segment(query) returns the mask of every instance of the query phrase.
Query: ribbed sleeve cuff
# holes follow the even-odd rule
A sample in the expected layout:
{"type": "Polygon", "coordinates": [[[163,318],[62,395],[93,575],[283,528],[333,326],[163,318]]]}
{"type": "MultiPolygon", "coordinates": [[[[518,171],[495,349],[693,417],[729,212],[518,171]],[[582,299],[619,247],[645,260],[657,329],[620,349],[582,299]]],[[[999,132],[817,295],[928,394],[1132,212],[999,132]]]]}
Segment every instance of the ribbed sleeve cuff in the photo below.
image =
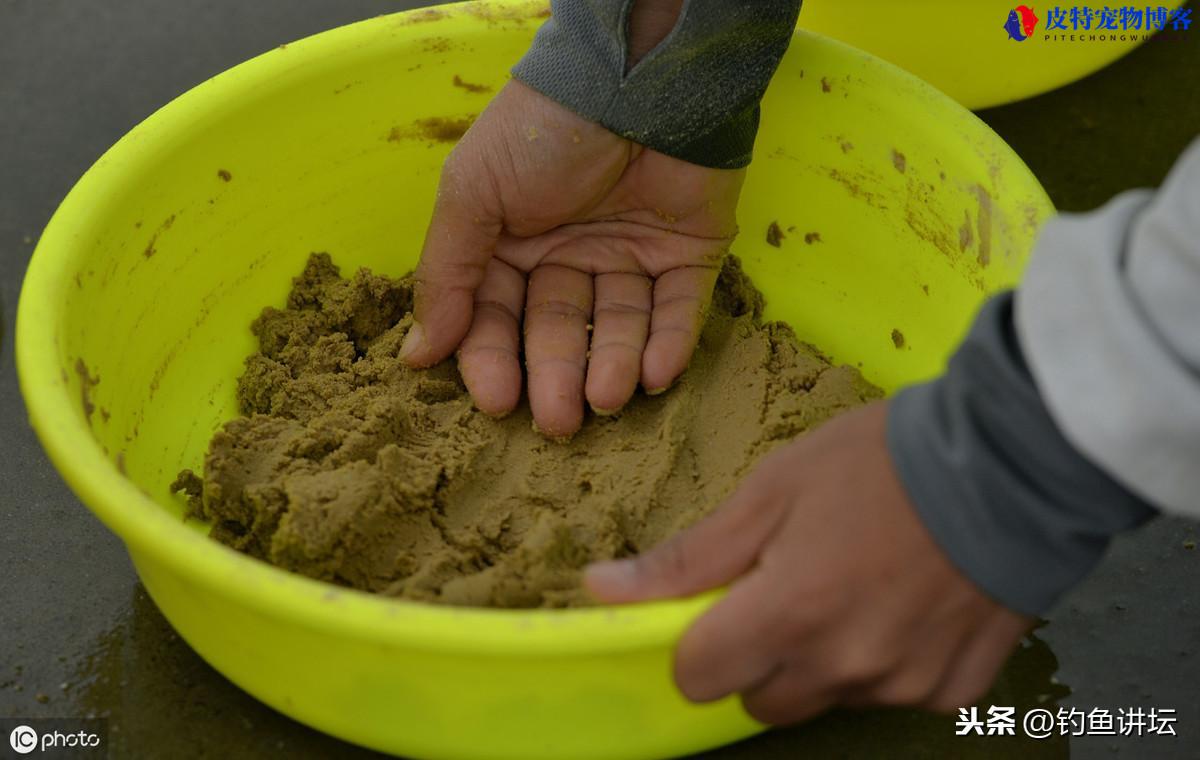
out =
{"type": "Polygon", "coordinates": [[[673,157],[712,168],[735,169],[750,163],[759,121],[759,102],[791,40],[800,6],[800,0],[688,0],[674,32],[626,74],[626,27],[631,3],[608,0],[552,0],[552,16],[539,31],[532,47],[512,71],[517,79],[581,115],[630,140],[673,157]]]}
{"type": "Polygon", "coordinates": [[[889,448],[900,477],[924,525],[953,563],[985,592],[1009,608],[1028,615],[1040,615],[1089,572],[1101,558],[1112,535],[1149,520],[1157,512],[1078,453],[1064,437],[1048,413],[1022,357],[1013,327],[1011,292],[988,302],[941,379],[901,391],[891,402],[887,431],[889,448]]]}

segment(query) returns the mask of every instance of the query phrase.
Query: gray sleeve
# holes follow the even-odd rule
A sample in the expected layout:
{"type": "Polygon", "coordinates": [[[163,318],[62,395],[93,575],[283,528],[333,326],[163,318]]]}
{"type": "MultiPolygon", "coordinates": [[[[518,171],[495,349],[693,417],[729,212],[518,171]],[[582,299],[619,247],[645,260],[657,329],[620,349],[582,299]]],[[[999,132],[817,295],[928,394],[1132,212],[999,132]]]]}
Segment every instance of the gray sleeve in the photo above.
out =
{"type": "Polygon", "coordinates": [[[1044,228],[1019,291],[993,299],[982,311],[942,379],[903,391],[893,401],[888,424],[889,447],[900,477],[927,529],[960,570],[999,601],[1023,613],[1039,614],[1092,568],[1113,535],[1144,522],[1160,510],[1200,517],[1200,263],[1200,144],[1198,140],[1178,163],[1159,192],[1140,191],[1123,194],[1095,213],[1055,217],[1044,228]]]}
{"type": "Polygon", "coordinates": [[[675,28],[665,40],[627,72],[627,23],[634,0],[551,0],[552,16],[538,32],[533,45],[512,71],[517,79],[587,118],[630,140],[686,161],[715,168],[741,168],[750,162],[759,119],[759,102],[791,39],[801,0],[686,0],[675,28]]]}
{"type": "Polygon", "coordinates": [[[987,302],[941,379],[901,391],[891,402],[887,427],[888,445],[898,474],[922,522],[954,565],[986,593],[1010,608],[1032,616],[1046,611],[1061,594],[1081,580],[1101,558],[1112,535],[1140,524],[1156,514],[1153,508],[1078,453],[1054,422],[1025,363],[1013,325],[1013,294],[1007,293],[987,302]]]}
{"type": "Polygon", "coordinates": [[[1200,518],[1200,143],[1198,139],[1179,161],[1158,193],[1134,192],[1120,196],[1100,211],[1084,215],[1063,215],[1046,226],[1017,299],[1016,320],[1018,334],[1032,372],[1053,418],[1073,445],[1123,485],[1165,511],[1200,518]]]}

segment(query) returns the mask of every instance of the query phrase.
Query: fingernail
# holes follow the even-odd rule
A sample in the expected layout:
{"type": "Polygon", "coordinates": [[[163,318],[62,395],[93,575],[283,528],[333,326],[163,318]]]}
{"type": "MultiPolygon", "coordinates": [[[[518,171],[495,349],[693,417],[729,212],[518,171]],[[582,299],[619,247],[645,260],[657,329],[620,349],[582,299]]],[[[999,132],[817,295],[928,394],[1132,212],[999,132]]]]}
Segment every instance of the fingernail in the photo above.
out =
{"type": "Polygon", "coordinates": [[[420,323],[414,322],[407,333],[403,341],[399,354],[400,360],[407,362],[411,356],[418,352],[424,344],[424,331],[420,323]]]}
{"type": "Polygon", "coordinates": [[[574,433],[562,435],[553,433],[546,430],[539,426],[536,420],[531,420],[531,427],[533,432],[553,442],[560,444],[569,444],[573,438],[574,433]]]}
{"type": "Polygon", "coordinates": [[[610,417],[619,413],[622,409],[620,407],[609,409],[600,408],[592,405],[592,411],[597,415],[603,417],[610,417]]]}
{"type": "Polygon", "coordinates": [[[585,583],[590,587],[600,591],[610,593],[614,592],[621,593],[631,591],[634,587],[636,580],[635,562],[627,560],[615,560],[595,563],[587,567],[585,571],[585,583]]]}
{"type": "Polygon", "coordinates": [[[652,389],[646,389],[645,392],[648,396],[656,396],[666,392],[672,386],[669,385],[658,388],[652,389]]]}
{"type": "Polygon", "coordinates": [[[506,418],[512,411],[511,409],[507,409],[498,411],[491,411],[481,408],[476,402],[475,408],[494,420],[501,420],[506,418]]]}

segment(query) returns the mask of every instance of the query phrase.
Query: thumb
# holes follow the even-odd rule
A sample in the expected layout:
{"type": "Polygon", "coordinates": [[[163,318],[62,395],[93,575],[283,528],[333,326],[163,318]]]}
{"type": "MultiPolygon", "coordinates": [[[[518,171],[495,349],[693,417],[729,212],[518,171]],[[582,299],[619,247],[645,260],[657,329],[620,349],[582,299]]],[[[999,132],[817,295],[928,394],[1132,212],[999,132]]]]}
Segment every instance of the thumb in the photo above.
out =
{"type": "Polygon", "coordinates": [[[440,180],[435,206],[415,275],[414,323],[401,346],[400,358],[410,366],[428,367],[449,356],[463,340],[472,322],[475,292],[482,282],[487,265],[493,254],[502,226],[500,214],[490,209],[480,196],[484,189],[493,186],[486,174],[489,168],[479,158],[461,159],[458,149],[447,163],[440,180]]]}
{"type": "Polygon", "coordinates": [[[758,498],[746,495],[741,488],[723,507],[691,528],[669,539],[648,552],[631,559],[597,563],[590,566],[585,573],[584,584],[595,597],[605,603],[624,603],[663,598],[688,596],[729,583],[749,570],[755,563],[763,546],[774,532],[782,511],[758,498]]]}

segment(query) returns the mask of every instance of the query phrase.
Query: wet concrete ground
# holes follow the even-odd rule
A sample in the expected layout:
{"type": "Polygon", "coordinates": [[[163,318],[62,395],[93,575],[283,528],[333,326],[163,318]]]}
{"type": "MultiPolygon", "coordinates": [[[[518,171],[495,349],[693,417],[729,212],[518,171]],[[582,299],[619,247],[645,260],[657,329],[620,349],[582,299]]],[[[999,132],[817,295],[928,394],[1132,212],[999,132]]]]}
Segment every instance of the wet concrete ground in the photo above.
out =
{"type": "MultiPolygon", "coordinates": [[[[140,586],[119,541],[100,525],[60,481],[28,427],[14,372],[11,332],[20,283],[35,237],[68,189],[102,151],[159,105],[206,78],[265,49],[333,26],[422,4],[373,0],[221,0],[188,4],[138,0],[81,3],[73,0],[0,0],[0,293],[0,644],[0,727],[12,726],[11,718],[107,716],[111,758],[368,757],[370,753],[311,731],[257,703],[210,668],[176,637],[140,586]]],[[[837,714],[802,727],[779,731],[705,756],[713,758],[850,758],[1097,757],[1200,757],[1200,612],[1197,526],[1181,520],[1162,520],[1117,542],[1103,566],[1052,613],[1032,644],[1016,654],[985,704],[1052,707],[1067,691],[1050,682],[1053,674],[1074,691],[1059,703],[1083,708],[1156,707],[1177,709],[1179,737],[1101,737],[1037,742],[988,737],[970,741],[953,736],[953,720],[906,711],[837,714]]],[[[1024,156],[1062,210],[1087,210],[1128,187],[1156,185],[1188,141],[1200,131],[1200,33],[1199,29],[1181,40],[1150,43],[1114,66],[1059,92],[981,115],[1024,156]]]]}

